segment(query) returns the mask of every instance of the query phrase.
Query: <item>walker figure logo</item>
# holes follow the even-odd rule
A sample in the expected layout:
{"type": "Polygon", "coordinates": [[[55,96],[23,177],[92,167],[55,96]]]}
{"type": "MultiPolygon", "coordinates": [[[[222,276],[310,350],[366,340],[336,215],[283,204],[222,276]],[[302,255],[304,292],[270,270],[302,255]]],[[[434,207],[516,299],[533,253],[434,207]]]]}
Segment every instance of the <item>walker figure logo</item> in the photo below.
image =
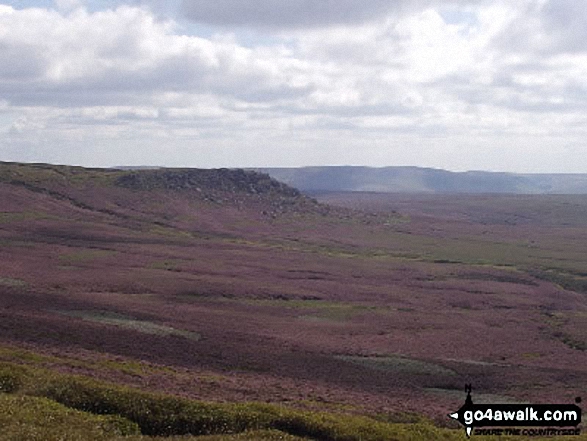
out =
{"type": "MultiPolygon", "coordinates": [[[[549,429],[532,430],[518,429],[499,429],[484,431],[488,434],[499,435],[503,433],[509,435],[573,435],[581,433],[577,427],[581,420],[581,408],[574,404],[562,404],[558,405],[548,404],[531,405],[527,404],[474,404],[471,395],[471,385],[465,385],[465,391],[467,395],[464,405],[456,412],[448,416],[458,421],[465,427],[468,438],[472,433],[474,428],[548,427],[549,429]],[[574,427],[576,429],[561,429],[574,427]]],[[[581,402],[580,396],[574,400],[577,404],[581,402]]]]}

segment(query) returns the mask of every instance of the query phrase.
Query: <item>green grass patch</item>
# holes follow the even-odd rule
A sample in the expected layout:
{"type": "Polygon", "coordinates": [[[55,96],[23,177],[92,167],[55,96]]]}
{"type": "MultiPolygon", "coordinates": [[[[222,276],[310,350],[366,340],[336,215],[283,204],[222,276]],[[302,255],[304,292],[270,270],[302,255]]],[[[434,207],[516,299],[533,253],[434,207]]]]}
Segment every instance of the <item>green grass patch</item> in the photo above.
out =
{"type": "MultiPolygon", "coordinates": [[[[0,346],[0,361],[13,362],[23,365],[37,367],[47,367],[54,368],[59,367],[68,368],[83,369],[87,371],[98,373],[111,372],[120,373],[137,377],[151,376],[165,374],[174,376],[175,372],[172,368],[165,366],[154,365],[131,359],[113,359],[102,356],[95,359],[91,358],[74,358],[67,356],[56,356],[38,353],[20,348],[5,346],[0,346]]],[[[0,376],[0,391],[3,390],[1,374],[0,376]]],[[[202,375],[197,379],[201,380],[202,375]]]]}
{"type": "Polygon", "coordinates": [[[302,438],[287,434],[277,430],[249,430],[244,432],[236,434],[209,435],[199,436],[180,436],[162,437],[140,436],[133,436],[121,438],[116,438],[116,441],[300,441],[307,440],[307,438],[302,438]]]}
{"type": "MultiPolygon", "coordinates": [[[[520,400],[510,396],[500,394],[480,393],[475,393],[475,403],[482,404],[509,404],[520,403],[520,400]]],[[[429,392],[433,394],[441,396],[454,398],[456,400],[460,399],[463,395],[462,390],[447,389],[439,388],[425,388],[425,391],[429,392]]]]}
{"type": "MultiPolygon", "coordinates": [[[[305,439],[291,435],[285,433],[277,430],[259,430],[257,431],[248,431],[233,435],[216,435],[196,437],[192,439],[199,441],[274,441],[301,441],[305,439]]],[[[186,438],[173,438],[170,440],[181,441],[186,441],[186,438]]]]}
{"type": "Polygon", "coordinates": [[[148,233],[157,235],[171,238],[188,239],[194,238],[194,235],[187,231],[182,230],[177,228],[159,225],[155,225],[148,228],[148,233]]]}
{"type": "Polygon", "coordinates": [[[437,364],[429,362],[396,355],[378,356],[346,356],[342,355],[335,358],[355,364],[367,367],[372,369],[384,371],[408,373],[418,375],[435,375],[454,376],[458,374],[455,371],[437,364]]]}
{"type": "Polygon", "coordinates": [[[542,271],[531,271],[530,273],[535,277],[542,280],[550,282],[557,285],[566,290],[572,291],[584,294],[587,294],[587,277],[577,276],[570,273],[565,273],[553,270],[546,270],[542,271]]]}
{"type": "MultiPolygon", "coordinates": [[[[298,411],[280,406],[256,403],[221,404],[200,402],[166,395],[147,393],[134,389],[106,384],[88,379],[3,363],[0,367],[1,372],[12,375],[19,385],[11,392],[18,393],[13,399],[36,397],[51,400],[69,408],[96,415],[114,415],[120,417],[119,422],[132,421],[139,426],[143,435],[156,436],[242,434],[241,439],[253,439],[245,432],[252,430],[279,431],[294,436],[308,437],[316,440],[347,441],[412,440],[416,436],[426,439],[437,439],[443,431],[450,435],[456,433],[437,428],[430,424],[390,424],[367,417],[321,412],[298,411]]],[[[269,436],[279,436],[273,431],[269,436]]]]}
{"type": "Polygon", "coordinates": [[[7,224],[15,222],[21,222],[29,220],[46,219],[52,217],[44,213],[31,211],[25,212],[0,212],[0,224],[7,224]]]}
{"type": "Polygon", "coordinates": [[[244,299],[242,302],[249,304],[298,310],[305,312],[298,318],[306,320],[323,320],[344,321],[352,318],[358,315],[368,313],[388,313],[391,309],[387,307],[381,307],[355,303],[335,302],[322,300],[306,299],[244,299]]]}
{"type": "Polygon", "coordinates": [[[126,172],[116,170],[83,168],[74,166],[65,166],[45,164],[34,164],[2,163],[0,167],[0,181],[15,183],[25,182],[31,185],[35,185],[42,186],[51,184],[70,185],[79,188],[81,188],[90,184],[93,186],[109,186],[113,184],[115,180],[126,172]]]}
{"type": "Polygon", "coordinates": [[[587,342],[579,339],[573,336],[568,333],[560,331],[555,331],[552,335],[563,343],[568,347],[575,350],[583,351],[587,350],[587,342]]]}
{"type": "Polygon", "coordinates": [[[119,416],[110,415],[106,416],[100,416],[72,409],[46,398],[26,396],[0,395],[0,440],[12,441],[16,440],[45,441],[72,441],[85,440],[89,441],[110,440],[114,437],[121,436],[135,435],[140,433],[139,426],[119,416]]]}
{"type": "Polygon", "coordinates": [[[522,357],[526,359],[537,359],[542,357],[543,356],[541,353],[535,352],[525,352],[521,354],[522,357]]]}
{"type": "Polygon", "coordinates": [[[50,363],[58,361],[59,359],[55,357],[51,356],[43,355],[30,351],[24,349],[11,347],[7,346],[0,346],[0,360],[9,361],[16,361],[24,363],[33,364],[37,364],[45,362],[50,363]]]}
{"type": "Polygon", "coordinates": [[[118,252],[113,250],[91,249],[82,249],[84,250],[79,250],[62,254],[59,257],[59,261],[64,265],[92,261],[98,259],[105,258],[116,255],[118,252]]]}
{"type": "Polygon", "coordinates": [[[11,287],[23,287],[28,286],[26,282],[20,279],[11,278],[9,277],[0,277],[0,286],[11,287]]]}
{"type": "Polygon", "coordinates": [[[583,351],[587,350],[587,341],[581,338],[575,336],[565,330],[569,323],[569,316],[561,312],[556,312],[544,311],[542,314],[547,325],[549,326],[552,337],[558,340],[571,349],[583,351]]]}
{"type": "Polygon", "coordinates": [[[106,311],[86,311],[80,310],[78,311],[55,311],[60,314],[82,319],[88,321],[103,324],[115,326],[122,328],[128,329],[147,334],[162,336],[174,336],[183,337],[192,340],[198,341],[202,336],[195,332],[178,329],[171,327],[133,318],[125,315],[106,311]]]}
{"type": "Polygon", "coordinates": [[[149,270],[150,269],[155,269],[164,270],[168,271],[181,272],[181,268],[179,268],[180,261],[175,260],[171,260],[167,259],[169,260],[157,261],[152,263],[148,265],[149,270]]]}
{"type": "Polygon", "coordinates": [[[529,286],[538,286],[538,283],[530,279],[526,276],[514,274],[498,274],[478,272],[468,272],[466,273],[459,273],[451,274],[449,277],[453,279],[473,280],[480,281],[487,281],[505,283],[519,284],[529,286]]]}
{"type": "MultiPolygon", "coordinates": [[[[426,440],[465,441],[464,431],[437,427],[427,419],[412,415],[396,417],[387,415],[372,417],[337,413],[302,411],[275,405],[256,403],[208,403],[160,394],[148,393],[132,388],[117,386],[85,378],[7,363],[0,363],[0,375],[10,376],[17,385],[10,395],[0,394],[0,426],[2,430],[1,440],[94,440],[111,439],[120,441],[175,440],[225,441],[238,440],[286,440],[311,439],[321,441],[422,441],[426,440]],[[192,435],[198,438],[178,438],[183,435],[192,435]],[[134,435],[138,426],[143,436],[134,435]]],[[[501,441],[515,438],[500,437],[501,441]]],[[[585,441],[584,435],[575,439],[585,441]]],[[[520,441],[528,438],[515,437],[520,441]]]]}

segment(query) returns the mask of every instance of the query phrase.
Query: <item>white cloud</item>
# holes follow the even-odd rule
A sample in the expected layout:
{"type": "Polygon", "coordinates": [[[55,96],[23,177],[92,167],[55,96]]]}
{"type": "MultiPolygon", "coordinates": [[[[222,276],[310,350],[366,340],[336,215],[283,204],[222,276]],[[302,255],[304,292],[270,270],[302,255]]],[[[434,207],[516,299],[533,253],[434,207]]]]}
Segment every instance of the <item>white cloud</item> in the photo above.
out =
{"type": "Polygon", "coordinates": [[[296,69],[296,61],[283,56],[280,50],[256,50],[243,47],[231,42],[175,35],[172,22],[159,22],[145,9],[121,7],[117,9],[90,14],[80,8],[65,17],[54,11],[37,10],[7,11],[0,13],[0,28],[4,30],[0,38],[0,59],[5,60],[0,69],[0,77],[9,80],[19,77],[20,81],[6,81],[0,84],[0,92],[14,104],[70,106],[101,104],[119,104],[128,100],[140,102],[149,101],[154,92],[215,93],[246,97],[264,94],[275,97],[302,94],[309,85],[296,79],[292,82],[288,81],[289,69],[296,69]],[[26,93],[33,84],[38,93],[26,93]]]}
{"type": "Polygon", "coordinates": [[[262,1],[240,2],[202,0],[183,7],[193,20],[223,24],[210,33],[183,35],[181,26],[161,7],[154,13],[145,0],[91,12],[76,0],[57,0],[54,9],[0,7],[0,104],[4,116],[0,133],[0,159],[47,160],[103,165],[128,163],[215,166],[296,165],[346,163],[376,165],[413,164],[461,169],[476,168],[539,170],[540,160],[527,161],[528,150],[550,159],[543,168],[555,167],[547,149],[562,144],[560,166],[573,172],[585,164],[569,159],[585,148],[587,101],[587,56],[583,47],[585,14],[568,0],[472,1],[367,2],[360,8],[358,2],[339,2],[337,10],[327,1],[295,9],[303,3],[262,1]],[[253,39],[244,38],[242,28],[229,28],[230,23],[247,26],[257,34],[253,39]],[[228,12],[220,7],[230,3],[235,9],[228,12]],[[254,15],[264,8],[272,14],[254,15]]]}

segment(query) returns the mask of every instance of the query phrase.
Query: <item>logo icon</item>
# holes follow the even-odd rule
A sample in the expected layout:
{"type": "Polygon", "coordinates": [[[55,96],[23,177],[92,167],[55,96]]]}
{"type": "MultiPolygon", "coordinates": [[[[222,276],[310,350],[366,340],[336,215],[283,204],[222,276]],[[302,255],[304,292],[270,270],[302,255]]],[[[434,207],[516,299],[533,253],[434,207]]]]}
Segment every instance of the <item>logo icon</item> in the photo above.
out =
{"type": "MultiPolygon", "coordinates": [[[[566,431],[558,428],[577,427],[581,420],[581,408],[575,404],[475,404],[471,396],[472,386],[468,384],[464,386],[467,394],[464,405],[457,411],[448,415],[451,418],[456,420],[465,427],[467,438],[473,433],[473,428],[481,428],[544,427],[553,428],[542,431],[554,434],[562,434],[566,431]]],[[[578,404],[582,401],[578,396],[574,401],[578,404]]]]}

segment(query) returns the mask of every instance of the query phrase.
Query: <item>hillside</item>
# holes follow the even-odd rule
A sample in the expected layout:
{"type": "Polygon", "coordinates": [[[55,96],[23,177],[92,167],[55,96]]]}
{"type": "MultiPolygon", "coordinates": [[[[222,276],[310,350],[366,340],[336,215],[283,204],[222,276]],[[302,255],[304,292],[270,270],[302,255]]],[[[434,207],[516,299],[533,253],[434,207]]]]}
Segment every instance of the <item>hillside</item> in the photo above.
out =
{"type": "Polygon", "coordinates": [[[157,221],[160,225],[177,223],[179,219],[188,220],[189,214],[195,208],[205,207],[201,221],[210,223],[206,227],[223,229],[223,225],[212,218],[205,219],[214,209],[227,212],[226,222],[238,212],[240,216],[251,216],[255,219],[271,218],[286,213],[313,213],[325,210],[316,201],[303,195],[297,190],[275,180],[264,174],[251,171],[223,169],[166,169],[144,170],[88,169],[77,167],[34,164],[0,163],[0,183],[5,184],[2,189],[6,203],[19,206],[18,197],[33,193],[45,196],[44,200],[65,203],[65,209],[69,211],[74,208],[85,210],[81,212],[107,215],[113,220],[139,223],[147,216],[147,223],[157,221]]]}
{"type": "Polygon", "coordinates": [[[266,200],[282,197],[302,199],[299,191],[271,178],[267,174],[237,169],[166,169],[162,168],[138,170],[104,169],[90,169],[79,167],[42,164],[25,164],[0,162],[0,182],[15,185],[20,185],[47,190],[59,188],[67,189],[71,188],[108,187],[118,187],[141,191],[162,190],[178,191],[185,190],[195,190],[205,198],[207,194],[244,194],[264,196],[266,200]]]}
{"type": "MultiPolygon", "coordinates": [[[[154,435],[207,434],[259,430],[259,434],[222,438],[247,439],[383,440],[462,439],[445,416],[463,403],[463,384],[472,382],[478,402],[571,402],[587,381],[587,254],[587,196],[443,195],[330,194],[316,201],[262,174],[237,170],[160,169],[154,170],[109,170],[59,166],[4,163],[0,165],[0,409],[21,402],[17,423],[4,422],[26,439],[21,428],[45,424],[40,416],[59,419],[74,430],[91,423],[108,429],[108,433],[154,435]]],[[[93,439],[112,439],[98,433],[93,439]]]]}
{"type": "Polygon", "coordinates": [[[521,174],[472,171],[459,173],[436,169],[413,167],[386,167],[380,168],[345,166],[335,167],[265,168],[256,169],[280,181],[304,191],[313,193],[326,192],[382,192],[397,193],[401,192],[412,193],[447,193],[546,194],[587,194],[587,174],[521,174]]]}

